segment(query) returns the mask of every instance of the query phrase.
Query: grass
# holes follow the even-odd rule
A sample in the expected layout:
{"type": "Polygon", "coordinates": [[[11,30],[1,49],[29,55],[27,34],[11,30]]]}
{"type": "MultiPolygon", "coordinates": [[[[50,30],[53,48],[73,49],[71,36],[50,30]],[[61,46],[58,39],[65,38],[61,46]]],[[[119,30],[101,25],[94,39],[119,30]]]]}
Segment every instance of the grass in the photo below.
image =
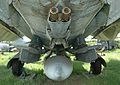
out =
{"type": "Polygon", "coordinates": [[[0,85],[119,85],[120,83],[120,50],[118,49],[110,51],[108,51],[104,52],[105,56],[102,57],[106,60],[107,64],[107,67],[103,69],[103,71],[100,75],[96,76],[89,77],[89,78],[82,74],[88,71],[89,69],[89,65],[88,63],[78,62],[80,61],[76,61],[72,62],[74,63],[74,69],[72,74],[69,78],[65,80],[60,82],[56,82],[49,79],[43,74],[43,64],[41,62],[37,62],[32,64],[26,64],[25,66],[25,70],[29,73],[38,73],[38,76],[34,79],[23,79],[17,78],[12,75],[11,70],[6,68],[6,66],[7,62],[17,53],[5,53],[5,55],[1,55],[0,53],[0,85]]]}

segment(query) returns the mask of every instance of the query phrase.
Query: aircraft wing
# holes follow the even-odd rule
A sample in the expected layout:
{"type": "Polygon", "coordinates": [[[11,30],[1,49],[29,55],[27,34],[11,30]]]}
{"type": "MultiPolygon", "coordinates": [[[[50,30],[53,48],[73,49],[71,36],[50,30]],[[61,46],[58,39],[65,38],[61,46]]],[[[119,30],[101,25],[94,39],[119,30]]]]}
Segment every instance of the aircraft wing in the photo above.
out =
{"type": "Polygon", "coordinates": [[[27,36],[27,37],[31,38],[32,36],[30,29],[30,27],[28,25],[16,10],[13,6],[10,1],[13,1],[11,0],[0,0],[0,41],[4,41],[2,40],[6,41],[10,40],[14,40],[23,36],[27,36]]]}
{"type": "Polygon", "coordinates": [[[111,39],[111,40],[115,39],[117,35],[120,31],[120,8],[119,3],[120,5],[120,0],[106,0],[109,5],[110,5],[110,9],[107,23],[106,27],[104,29],[106,30],[104,30],[100,33],[98,33],[100,34],[95,37],[98,39],[107,40],[111,39]]]}
{"type": "Polygon", "coordinates": [[[19,33],[19,32],[14,29],[15,28],[9,27],[7,26],[9,25],[5,26],[1,24],[0,25],[0,41],[10,41],[15,40],[20,37],[22,37],[19,33]]]}

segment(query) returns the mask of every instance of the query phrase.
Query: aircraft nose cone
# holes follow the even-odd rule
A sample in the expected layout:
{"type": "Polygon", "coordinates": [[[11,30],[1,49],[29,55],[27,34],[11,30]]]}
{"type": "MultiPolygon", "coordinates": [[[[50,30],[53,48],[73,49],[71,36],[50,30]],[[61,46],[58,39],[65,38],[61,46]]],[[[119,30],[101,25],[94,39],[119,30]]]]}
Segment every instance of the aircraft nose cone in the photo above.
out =
{"type": "Polygon", "coordinates": [[[48,58],[45,62],[44,67],[44,71],[46,76],[51,79],[57,81],[61,81],[67,79],[71,74],[73,69],[73,65],[71,61],[71,60],[64,56],[55,56],[48,58]]]}

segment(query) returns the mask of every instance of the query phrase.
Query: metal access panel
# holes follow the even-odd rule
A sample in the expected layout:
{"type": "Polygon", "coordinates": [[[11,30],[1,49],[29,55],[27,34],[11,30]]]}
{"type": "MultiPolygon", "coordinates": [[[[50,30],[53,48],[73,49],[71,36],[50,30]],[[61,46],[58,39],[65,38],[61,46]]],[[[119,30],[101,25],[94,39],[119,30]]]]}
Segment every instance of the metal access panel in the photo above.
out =
{"type": "Polygon", "coordinates": [[[120,0],[107,0],[108,4],[110,4],[109,18],[108,19],[107,26],[114,22],[120,18],[120,0]]]}

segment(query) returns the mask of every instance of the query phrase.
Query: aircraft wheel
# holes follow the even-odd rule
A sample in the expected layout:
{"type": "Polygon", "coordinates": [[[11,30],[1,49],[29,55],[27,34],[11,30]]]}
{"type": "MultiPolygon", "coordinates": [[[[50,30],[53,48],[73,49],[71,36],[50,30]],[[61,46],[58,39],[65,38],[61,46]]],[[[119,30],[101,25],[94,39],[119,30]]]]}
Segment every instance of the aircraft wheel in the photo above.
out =
{"type": "Polygon", "coordinates": [[[17,60],[13,62],[12,65],[12,72],[14,76],[20,76],[22,74],[23,70],[23,63],[21,61],[17,60]]]}
{"type": "Polygon", "coordinates": [[[7,67],[10,68],[11,67],[13,75],[18,77],[22,74],[23,70],[23,67],[24,63],[22,63],[18,58],[15,58],[11,59],[8,63],[7,67]]]}
{"type": "Polygon", "coordinates": [[[90,63],[91,65],[90,70],[92,74],[97,75],[101,73],[102,69],[102,64],[105,68],[106,67],[106,63],[104,59],[100,57],[98,57],[95,61],[90,63]]]}

